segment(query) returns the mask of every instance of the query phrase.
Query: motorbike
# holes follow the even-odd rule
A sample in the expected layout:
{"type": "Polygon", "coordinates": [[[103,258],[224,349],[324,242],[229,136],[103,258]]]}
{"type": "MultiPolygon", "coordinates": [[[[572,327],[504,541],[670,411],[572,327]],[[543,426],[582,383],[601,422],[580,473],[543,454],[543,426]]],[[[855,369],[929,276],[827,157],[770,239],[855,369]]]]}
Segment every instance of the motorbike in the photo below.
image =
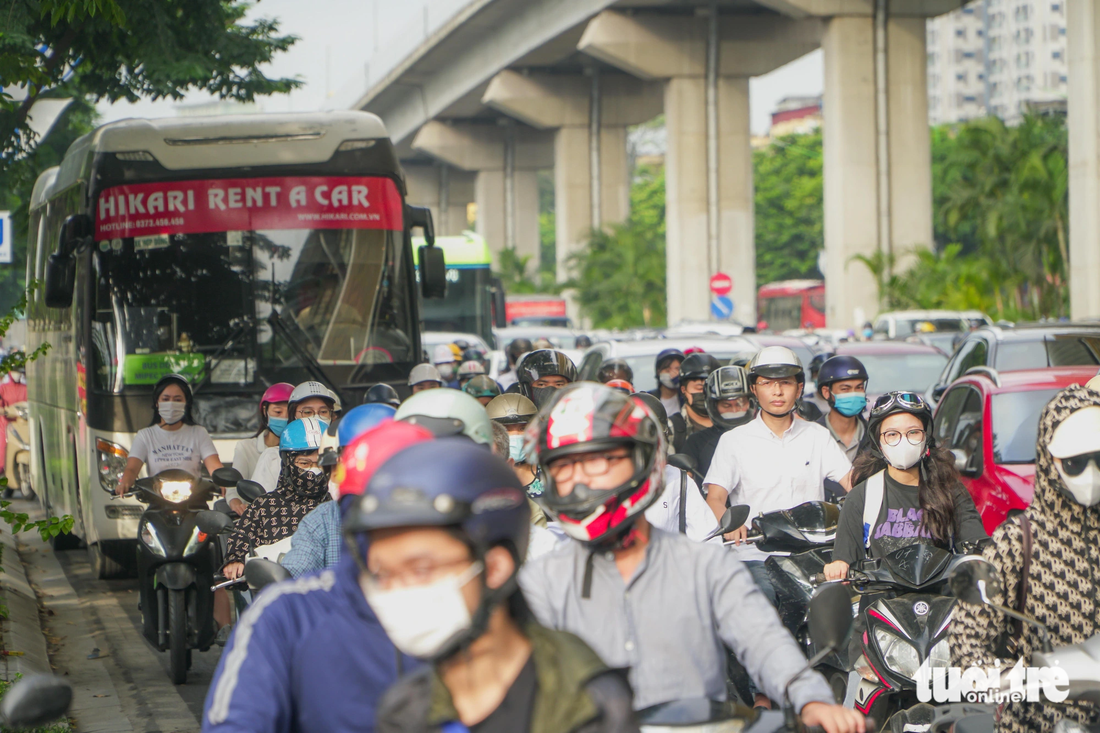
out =
{"type": "Polygon", "coordinates": [[[214,537],[201,530],[197,522],[200,513],[207,511],[207,502],[213,498],[217,487],[231,486],[240,480],[240,473],[230,467],[215,470],[211,480],[195,477],[183,470],[173,469],[163,471],[153,477],[138,479],[132,492],[139,501],[148,505],[139,522],[138,577],[144,636],[157,650],[170,652],[170,675],[174,684],[185,684],[193,650],[208,651],[215,638],[213,615],[213,593],[210,588],[215,573],[220,566],[220,552],[214,537]]]}
{"type": "Polygon", "coordinates": [[[6,432],[5,476],[8,484],[3,491],[3,499],[11,499],[18,490],[24,499],[34,499],[34,494],[30,479],[30,432],[28,418],[28,402],[20,402],[5,408],[4,414],[8,421],[6,432]]]}

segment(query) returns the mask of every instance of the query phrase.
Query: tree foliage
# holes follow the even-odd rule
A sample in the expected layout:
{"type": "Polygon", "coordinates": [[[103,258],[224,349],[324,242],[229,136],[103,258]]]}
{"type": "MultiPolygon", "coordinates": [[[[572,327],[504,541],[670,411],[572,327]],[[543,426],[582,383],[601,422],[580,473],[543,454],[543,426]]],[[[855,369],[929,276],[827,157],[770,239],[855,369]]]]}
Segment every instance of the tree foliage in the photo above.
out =
{"type": "Polygon", "coordinates": [[[299,84],[298,80],[269,78],[258,68],[295,42],[295,37],[278,35],[278,24],[271,20],[243,21],[249,5],[229,0],[13,0],[3,10],[4,23],[0,32],[0,76],[5,86],[25,89],[27,95],[21,100],[0,93],[0,161],[7,163],[31,149],[35,142],[25,120],[35,100],[43,96],[69,96],[96,101],[181,98],[187,90],[200,89],[222,98],[251,102],[256,96],[290,91],[299,84]]]}
{"type": "Polygon", "coordinates": [[[770,146],[753,151],[756,264],[756,277],[758,285],[786,279],[822,277],[817,267],[818,256],[823,246],[823,161],[821,132],[806,135],[791,135],[776,139],[770,146]]]}

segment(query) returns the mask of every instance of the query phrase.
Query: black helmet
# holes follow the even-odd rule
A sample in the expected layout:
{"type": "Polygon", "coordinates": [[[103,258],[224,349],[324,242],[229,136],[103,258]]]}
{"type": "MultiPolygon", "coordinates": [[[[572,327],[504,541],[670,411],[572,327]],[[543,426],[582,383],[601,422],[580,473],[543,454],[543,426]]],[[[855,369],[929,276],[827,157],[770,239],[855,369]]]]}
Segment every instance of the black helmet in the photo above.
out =
{"type": "Polygon", "coordinates": [[[373,474],[364,493],[353,501],[342,524],[347,546],[361,570],[366,571],[366,559],[358,535],[372,530],[402,527],[446,527],[458,530],[471,547],[475,559],[481,560],[492,547],[503,546],[513,554],[516,573],[498,589],[484,591],[470,628],[448,641],[434,658],[443,659],[465,647],[484,633],[493,608],[513,594],[517,588],[516,575],[526,556],[530,530],[530,511],[525,491],[512,468],[483,447],[463,438],[443,438],[412,445],[392,456],[373,474]]]}
{"type": "Polygon", "coordinates": [[[521,392],[541,408],[557,390],[553,387],[541,388],[532,387],[534,382],[546,377],[559,376],[571,383],[576,381],[577,373],[575,365],[564,353],[551,349],[540,349],[526,354],[515,368],[521,392]]]}
{"type": "Polygon", "coordinates": [[[618,358],[604,360],[597,373],[597,381],[605,384],[611,380],[620,379],[629,382],[633,382],[633,370],[625,360],[618,358]]]}
{"type": "Polygon", "coordinates": [[[669,348],[661,351],[657,356],[655,362],[655,373],[659,374],[662,369],[666,368],[671,361],[677,361],[684,362],[685,356],[681,350],[673,348],[669,348]]]}
{"type": "Polygon", "coordinates": [[[820,395],[822,386],[830,385],[835,382],[854,379],[858,379],[866,382],[870,378],[862,362],[853,356],[840,355],[829,358],[822,364],[817,377],[817,389],[820,395]]]}
{"type": "Polygon", "coordinates": [[[472,347],[464,349],[461,361],[464,362],[471,361],[482,362],[485,356],[479,349],[472,347]]]}
{"type": "Polygon", "coordinates": [[[867,430],[871,437],[871,448],[873,455],[882,456],[879,444],[879,435],[882,422],[892,415],[904,412],[915,415],[921,420],[926,432],[926,446],[929,451],[935,448],[935,441],[933,433],[933,414],[931,408],[921,395],[914,392],[902,391],[894,391],[882,395],[876,399],[871,409],[867,430]]]}
{"type": "Polygon", "coordinates": [[[814,354],[808,366],[809,375],[811,380],[817,380],[821,366],[828,360],[834,356],[834,354],[830,352],[822,352],[820,353],[814,354]]]}
{"type": "Polygon", "coordinates": [[[715,370],[708,376],[705,384],[704,391],[707,414],[714,423],[725,429],[730,429],[744,424],[752,420],[754,416],[751,406],[751,393],[749,392],[747,374],[744,368],[737,366],[725,366],[715,370]],[[745,398],[750,400],[750,406],[743,415],[733,418],[724,418],[718,409],[718,402],[730,399],[745,398]]]}
{"type": "Polygon", "coordinates": [[[367,390],[364,400],[364,404],[368,404],[377,403],[390,405],[396,408],[400,406],[400,399],[398,394],[394,388],[388,384],[384,383],[380,383],[374,385],[367,390]]]}
{"type": "Polygon", "coordinates": [[[592,339],[587,335],[582,334],[575,338],[574,349],[580,349],[587,348],[592,346],[592,339]]]}
{"type": "Polygon", "coordinates": [[[507,353],[511,361],[515,363],[523,354],[531,352],[533,348],[532,342],[528,339],[524,338],[518,338],[509,343],[507,349],[507,353]]]}
{"type": "Polygon", "coordinates": [[[688,380],[697,379],[705,379],[715,370],[720,368],[721,364],[714,356],[704,353],[694,353],[687,356],[681,363],[680,380],[681,385],[688,380]]]}

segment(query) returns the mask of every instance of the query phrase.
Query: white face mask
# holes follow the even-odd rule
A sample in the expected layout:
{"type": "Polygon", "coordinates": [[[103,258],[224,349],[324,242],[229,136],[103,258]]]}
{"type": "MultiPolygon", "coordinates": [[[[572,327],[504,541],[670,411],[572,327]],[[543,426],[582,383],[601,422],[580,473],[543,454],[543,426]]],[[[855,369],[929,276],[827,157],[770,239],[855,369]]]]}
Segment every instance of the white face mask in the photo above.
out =
{"type": "Polygon", "coordinates": [[[659,375],[659,380],[661,385],[668,389],[676,389],[679,385],[679,377],[673,377],[667,373],[663,373],[659,375]]]}
{"type": "Polygon", "coordinates": [[[1090,507],[1100,503],[1100,470],[1095,461],[1090,461],[1084,471],[1076,476],[1070,476],[1066,474],[1059,460],[1056,465],[1063,482],[1075,501],[1083,506],[1090,507]]]}
{"type": "Polygon", "coordinates": [[[898,470],[906,470],[911,468],[919,462],[925,451],[926,440],[922,440],[919,444],[913,445],[908,439],[903,436],[899,444],[895,446],[888,445],[884,442],[880,444],[881,449],[888,464],[898,470]]]}
{"type": "Polygon", "coordinates": [[[471,580],[483,571],[481,562],[475,562],[463,573],[447,577],[428,585],[401,588],[383,591],[368,580],[361,580],[360,584],[367,600],[393,644],[403,653],[422,659],[430,659],[436,656],[451,640],[471,627],[472,619],[461,590],[471,580]]]}
{"type": "Polygon", "coordinates": [[[339,484],[333,481],[329,481],[328,486],[328,490],[332,500],[336,501],[340,499],[339,488],[339,484]]]}
{"type": "Polygon", "coordinates": [[[453,364],[437,364],[436,366],[442,378],[448,381],[452,379],[455,373],[455,368],[453,364]]]}
{"type": "Polygon", "coordinates": [[[169,425],[175,424],[182,420],[186,411],[186,404],[181,402],[158,402],[158,412],[163,421],[169,425]]]}
{"type": "Polygon", "coordinates": [[[742,418],[748,413],[747,409],[742,411],[734,412],[721,412],[720,415],[723,419],[728,420],[737,420],[742,418]]]}

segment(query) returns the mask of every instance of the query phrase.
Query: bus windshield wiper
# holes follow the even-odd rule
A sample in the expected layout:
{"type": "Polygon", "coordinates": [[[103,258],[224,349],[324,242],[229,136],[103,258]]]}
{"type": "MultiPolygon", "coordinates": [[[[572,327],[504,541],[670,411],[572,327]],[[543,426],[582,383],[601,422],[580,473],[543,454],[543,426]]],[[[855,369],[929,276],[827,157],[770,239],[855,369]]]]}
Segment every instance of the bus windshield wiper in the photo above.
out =
{"type": "Polygon", "coordinates": [[[210,358],[210,367],[205,370],[205,374],[202,380],[192,388],[192,396],[197,393],[206,385],[211,381],[213,372],[225,358],[223,355],[234,343],[243,334],[253,325],[251,318],[245,318],[244,320],[219,347],[210,358]]]}
{"type": "Polygon", "coordinates": [[[267,320],[275,332],[284,338],[287,343],[311,376],[317,381],[327,385],[334,390],[339,397],[342,404],[350,404],[340,389],[332,386],[329,379],[319,361],[306,349],[298,338],[281,318],[277,310],[273,308],[267,320]]]}

